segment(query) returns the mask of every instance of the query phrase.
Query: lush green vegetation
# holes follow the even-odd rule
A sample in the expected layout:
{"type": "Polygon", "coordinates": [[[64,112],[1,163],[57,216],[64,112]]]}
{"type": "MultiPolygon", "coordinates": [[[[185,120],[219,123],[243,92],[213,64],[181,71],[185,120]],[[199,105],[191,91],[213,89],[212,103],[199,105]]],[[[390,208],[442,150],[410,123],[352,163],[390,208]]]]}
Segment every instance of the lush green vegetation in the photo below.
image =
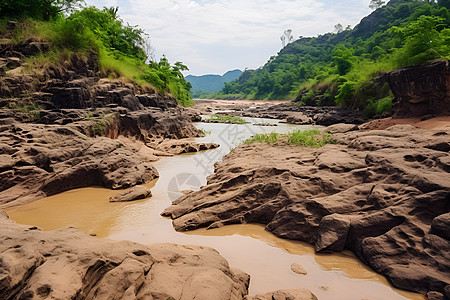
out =
{"type": "Polygon", "coordinates": [[[227,115],[219,115],[215,114],[213,115],[212,115],[207,119],[204,120],[204,122],[211,123],[224,123],[239,124],[243,124],[247,123],[244,119],[227,115]]]}
{"type": "Polygon", "coordinates": [[[250,138],[245,140],[244,143],[245,144],[249,144],[257,142],[262,143],[276,143],[278,140],[280,134],[275,132],[270,132],[272,133],[256,134],[250,138]]]}
{"type": "Polygon", "coordinates": [[[236,80],[226,84],[220,95],[211,95],[219,98],[248,99],[296,99],[300,105],[340,105],[363,111],[367,118],[390,110],[393,97],[387,84],[380,81],[376,78],[388,71],[406,66],[417,65],[434,59],[450,57],[450,17],[448,0],[441,0],[436,3],[432,1],[404,0],[391,0],[388,4],[379,8],[360,22],[354,29],[348,28],[337,33],[329,33],[312,38],[302,38],[289,44],[281,50],[277,56],[272,56],[264,66],[256,70],[247,70],[236,80]]]}
{"type": "Polygon", "coordinates": [[[322,147],[326,144],[331,144],[335,143],[330,134],[325,132],[321,132],[315,128],[314,129],[304,130],[298,130],[285,134],[281,134],[274,132],[263,134],[258,134],[244,141],[245,144],[250,144],[255,142],[268,143],[275,143],[279,141],[282,142],[293,145],[299,145],[305,147],[322,147]]]}
{"type": "Polygon", "coordinates": [[[11,39],[18,44],[31,36],[49,42],[51,50],[30,60],[29,64],[39,68],[44,64],[52,63],[56,64],[68,59],[75,53],[79,55],[86,55],[91,52],[97,53],[101,69],[105,74],[115,77],[121,77],[125,80],[133,81],[141,85],[150,85],[162,93],[170,93],[184,106],[193,104],[190,92],[191,85],[185,79],[181,72],[188,68],[180,62],[171,65],[166,57],[162,57],[159,61],[151,61],[147,54],[148,44],[145,33],[141,29],[124,23],[117,14],[119,8],[105,8],[101,10],[94,7],[85,7],[79,10],[72,9],[80,4],[81,0],[7,0],[0,5],[0,18],[4,28],[5,20],[14,19],[22,20],[12,34],[11,39]],[[71,12],[64,16],[63,12],[71,12]]]}

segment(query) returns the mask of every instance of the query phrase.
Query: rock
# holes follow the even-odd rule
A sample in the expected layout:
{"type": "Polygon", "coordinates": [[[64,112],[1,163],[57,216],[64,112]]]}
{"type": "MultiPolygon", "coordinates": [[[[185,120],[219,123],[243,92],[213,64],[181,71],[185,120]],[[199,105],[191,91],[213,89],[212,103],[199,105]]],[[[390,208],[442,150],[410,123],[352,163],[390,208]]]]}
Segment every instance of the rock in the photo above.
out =
{"type": "Polygon", "coordinates": [[[429,292],[425,295],[426,300],[427,299],[428,300],[445,300],[444,295],[441,293],[433,291],[429,292]]]}
{"type": "Polygon", "coordinates": [[[295,273],[302,275],[307,275],[307,271],[300,265],[296,263],[293,263],[291,266],[291,270],[295,273]]]}
{"type": "Polygon", "coordinates": [[[293,289],[289,290],[281,290],[264,294],[262,295],[250,296],[248,296],[244,299],[249,300],[316,300],[318,299],[310,290],[306,289],[293,289]]]}
{"type": "Polygon", "coordinates": [[[325,128],[324,130],[325,132],[334,133],[343,133],[351,131],[359,130],[359,127],[356,125],[352,124],[336,123],[338,124],[331,125],[325,128]]]}
{"type": "Polygon", "coordinates": [[[363,122],[362,118],[353,112],[345,108],[341,108],[334,111],[327,112],[314,115],[313,119],[317,125],[321,125],[328,126],[339,123],[362,124],[363,122]]]}
{"type": "Polygon", "coordinates": [[[431,232],[447,240],[450,240],[450,212],[440,215],[433,219],[431,226],[431,232]]]}
{"type": "Polygon", "coordinates": [[[218,148],[221,145],[214,143],[198,143],[191,140],[187,140],[181,139],[183,140],[165,140],[159,144],[156,148],[156,150],[174,155],[177,155],[185,153],[192,153],[200,151],[218,148]]]}
{"type": "Polygon", "coordinates": [[[162,214],[172,218],[174,228],[179,231],[191,230],[203,227],[213,228],[229,224],[252,223],[265,224],[267,230],[282,238],[304,241],[314,245],[317,251],[340,251],[345,248],[351,250],[364,262],[378,272],[388,277],[394,286],[424,294],[429,291],[444,293],[444,289],[450,282],[448,275],[450,268],[450,242],[448,238],[448,200],[450,196],[450,172],[447,166],[448,153],[430,148],[429,145],[447,142],[449,132],[443,133],[401,125],[397,125],[386,129],[365,131],[353,130],[332,134],[337,144],[312,149],[292,146],[256,144],[238,146],[215,165],[215,173],[208,178],[208,184],[200,189],[176,199],[162,214]]]}
{"type": "Polygon", "coordinates": [[[8,69],[13,69],[19,67],[21,64],[20,58],[16,57],[7,57],[5,67],[10,68],[8,69]]]}
{"type": "Polygon", "coordinates": [[[121,202],[137,200],[144,199],[150,197],[151,197],[151,190],[143,186],[134,186],[134,187],[114,196],[109,199],[110,202],[121,202]]]}
{"type": "Polygon", "coordinates": [[[450,115],[450,68],[448,60],[439,60],[419,66],[410,67],[393,71],[385,75],[386,80],[395,96],[395,101],[393,107],[394,117],[398,118],[405,117],[421,117],[425,115],[450,115]]]}
{"type": "Polygon", "coordinates": [[[286,119],[286,123],[293,124],[303,125],[304,124],[312,124],[313,122],[311,118],[306,116],[302,114],[297,114],[294,116],[288,116],[286,119]]]}
{"type": "Polygon", "coordinates": [[[315,243],[315,252],[326,251],[343,251],[347,241],[347,237],[350,227],[351,222],[349,217],[337,214],[325,215],[320,222],[319,228],[317,233],[318,237],[315,243]]]}
{"type": "Polygon", "coordinates": [[[241,299],[248,293],[249,276],[241,271],[230,268],[226,260],[213,249],[199,246],[185,246],[170,244],[161,244],[146,246],[126,241],[103,240],[91,237],[73,228],[67,228],[51,231],[32,230],[27,226],[19,225],[0,216],[0,257],[2,273],[0,292],[0,299],[33,299],[38,298],[67,299],[214,299],[234,300],[241,299]]]}

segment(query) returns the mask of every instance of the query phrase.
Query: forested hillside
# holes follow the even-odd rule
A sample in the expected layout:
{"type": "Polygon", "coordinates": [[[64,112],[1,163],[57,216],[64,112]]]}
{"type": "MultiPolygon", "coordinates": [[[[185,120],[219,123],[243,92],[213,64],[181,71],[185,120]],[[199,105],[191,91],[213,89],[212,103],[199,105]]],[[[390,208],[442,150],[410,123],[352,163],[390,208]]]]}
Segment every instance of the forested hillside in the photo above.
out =
{"type": "Polygon", "coordinates": [[[243,72],[237,69],[229,71],[222,75],[215,75],[211,74],[198,76],[190,75],[186,76],[186,80],[191,83],[192,87],[191,91],[194,98],[198,97],[203,94],[208,93],[217,92],[223,89],[225,83],[236,80],[243,72]]]}
{"type": "Polygon", "coordinates": [[[329,33],[310,38],[301,38],[287,45],[275,56],[271,57],[264,66],[256,70],[247,70],[235,81],[226,84],[219,97],[258,99],[296,99],[300,105],[340,105],[364,111],[367,117],[382,113],[391,109],[392,97],[389,87],[377,78],[385,72],[407,66],[416,65],[439,58],[450,58],[450,1],[446,0],[433,1],[403,0],[392,0],[363,19],[354,29],[348,28],[344,30],[337,28],[341,32],[329,33]]]}
{"type": "Polygon", "coordinates": [[[49,50],[28,60],[27,67],[33,69],[41,69],[51,64],[58,65],[69,60],[73,54],[88,56],[89,53],[95,53],[98,58],[101,70],[105,76],[122,79],[126,81],[132,81],[142,86],[148,86],[163,94],[170,93],[183,105],[189,105],[193,103],[190,94],[190,86],[180,71],[187,70],[186,66],[179,62],[171,65],[166,57],[162,57],[159,61],[151,61],[148,54],[149,46],[147,36],[141,29],[124,23],[119,17],[117,7],[100,9],[93,7],[82,7],[83,1],[79,0],[5,0],[0,2],[0,34],[9,42],[19,44],[31,38],[49,43],[49,50]],[[11,36],[5,36],[9,21],[17,22],[11,36]]]}

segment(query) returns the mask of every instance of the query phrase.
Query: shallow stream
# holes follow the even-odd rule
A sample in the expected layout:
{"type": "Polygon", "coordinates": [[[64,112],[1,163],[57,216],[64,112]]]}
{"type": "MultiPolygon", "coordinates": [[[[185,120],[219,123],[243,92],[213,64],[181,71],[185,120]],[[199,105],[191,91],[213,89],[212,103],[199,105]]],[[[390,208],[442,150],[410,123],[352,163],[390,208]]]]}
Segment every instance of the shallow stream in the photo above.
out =
{"type": "Polygon", "coordinates": [[[196,244],[215,248],[227,259],[231,266],[242,270],[251,275],[250,295],[282,289],[309,288],[320,300],[348,300],[425,299],[421,295],[398,290],[391,287],[385,278],[379,275],[363,264],[349,252],[337,254],[315,254],[313,247],[304,243],[280,239],[265,230],[263,225],[233,225],[211,230],[202,229],[183,233],[175,232],[169,220],[159,215],[173,200],[182,195],[182,190],[196,190],[206,183],[206,177],[214,172],[214,164],[240,142],[254,134],[274,131],[282,133],[312,127],[281,124],[274,126],[255,126],[253,123],[279,123],[275,120],[263,119],[247,119],[251,123],[242,125],[211,123],[199,123],[195,125],[207,133],[206,137],[196,140],[204,142],[215,142],[221,145],[218,149],[192,154],[163,158],[154,164],[160,175],[159,179],[147,184],[152,190],[153,196],[149,199],[127,203],[109,203],[109,197],[120,192],[98,187],[83,188],[69,191],[21,206],[7,209],[10,218],[20,223],[34,225],[46,230],[50,230],[65,226],[73,226],[98,237],[106,237],[116,240],[129,240],[145,244],[160,243],[196,244]],[[307,271],[308,275],[300,275],[290,271],[293,263],[301,264],[307,271]]]}

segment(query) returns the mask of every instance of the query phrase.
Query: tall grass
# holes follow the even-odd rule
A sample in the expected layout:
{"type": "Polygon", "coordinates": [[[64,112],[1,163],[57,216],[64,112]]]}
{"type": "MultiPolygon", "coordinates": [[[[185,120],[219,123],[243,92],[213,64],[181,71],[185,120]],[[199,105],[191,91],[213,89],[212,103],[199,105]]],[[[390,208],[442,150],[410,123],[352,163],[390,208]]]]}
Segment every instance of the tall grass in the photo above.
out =
{"type": "Polygon", "coordinates": [[[321,132],[317,128],[313,129],[303,130],[298,130],[285,134],[281,134],[274,132],[262,134],[257,134],[250,138],[244,141],[244,144],[249,144],[257,142],[262,143],[274,143],[279,142],[306,147],[316,148],[321,147],[327,144],[334,144],[335,142],[332,138],[330,134],[325,132],[321,132]]]}

